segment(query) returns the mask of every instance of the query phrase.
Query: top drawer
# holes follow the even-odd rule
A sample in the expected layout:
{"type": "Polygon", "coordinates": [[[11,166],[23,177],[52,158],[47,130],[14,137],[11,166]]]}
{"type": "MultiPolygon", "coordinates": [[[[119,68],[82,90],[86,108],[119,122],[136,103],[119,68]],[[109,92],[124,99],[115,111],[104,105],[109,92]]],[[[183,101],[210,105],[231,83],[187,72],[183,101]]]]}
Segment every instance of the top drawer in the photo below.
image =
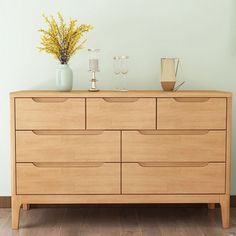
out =
{"type": "Polygon", "coordinates": [[[17,98],[15,103],[16,105],[16,129],[21,130],[48,129],[46,130],[55,129],[85,129],[85,98],[17,98]]]}
{"type": "Polygon", "coordinates": [[[156,129],[156,98],[87,98],[87,128],[90,129],[156,129]]]}
{"type": "Polygon", "coordinates": [[[226,98],[157,98],[157,129],[226,129],[226,98]]]}

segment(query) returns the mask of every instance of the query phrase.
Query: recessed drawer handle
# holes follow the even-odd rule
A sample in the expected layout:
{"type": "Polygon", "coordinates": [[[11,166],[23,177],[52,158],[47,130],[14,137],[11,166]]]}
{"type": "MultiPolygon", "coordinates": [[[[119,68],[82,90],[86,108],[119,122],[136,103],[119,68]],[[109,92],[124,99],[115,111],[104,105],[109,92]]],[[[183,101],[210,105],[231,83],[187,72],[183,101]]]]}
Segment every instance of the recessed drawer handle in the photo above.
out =
{"type": "Polygon", "coordinates": [[[104,101],[111,103],[128,103],[135,102],[139,100],[139,98],[103,98],[104,101]]]}
{"type": "Polygon", "coordinates": [[[101,135],[105,132],[103,131],[98,131],[100,130],[96,131],[97,130],[91,131],[79,131],[73,130],[75,131],[71,130],[55,130],[51,131],[43,130],[33,130],[32,133],[36,135],[101,135]]]}
{"type": "Polygon", "coordinates": [[[32,98],[33,101],[39,103],[62,103],[67,101],[69,99],[67,98],[32,98]]]}
{"type": "Polygon", "coordinates": [[[84,163],[68,162],[62,163],[64,162],[35,162],[31,163],[36,167],[43,168],[59,168],[63,167],[63,168],[80,167],[100,167],[105,163],[98,162],[84,163]]]}
{"type": "Polygon", "coordinates": [[[177,102],[206,102],[210,99],[206,97],[207,98],[203,97],[197,98],[191,97],[193,98],[172,98],[177,102]]]}
{"type": "Polygon", "coordinates": [[[139,162],[138,164],[143,167],[204,167],[208,165],[208,162],[139,162]]]}
{"type": "Polygon", "coordinates": [[[161,130],[157,131],[147,130],[139,130],[138,132],[143,135],[205,135],[209,133],[209,130],[195,130],[197,131],[191,130],[161,130]]]}

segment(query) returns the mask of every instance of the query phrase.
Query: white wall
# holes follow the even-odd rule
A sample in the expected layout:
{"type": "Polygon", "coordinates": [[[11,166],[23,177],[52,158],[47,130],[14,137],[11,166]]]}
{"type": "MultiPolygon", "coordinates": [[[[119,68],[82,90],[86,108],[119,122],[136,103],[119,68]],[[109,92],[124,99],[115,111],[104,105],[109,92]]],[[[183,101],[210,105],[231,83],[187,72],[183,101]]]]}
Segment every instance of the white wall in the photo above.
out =
{"type": "MultiPolygon", "coordinates": [[[[54,14],[60,11],[67,19],[70,17],[79,19],[83,22],[92,24],[95,28],[88,36],[87,46],[101,48],[101,72],[99,76],[99,87],[103,89],[114,89],[114,77],[112,67],[112,56],[119,54],[130,55],[130,67],[128,89],[160,89],[159,76],[160,72],[159,61],[161,57],[181,57],[184,71],[179,75],[187,81],[184,89],[218,89],[236,92],[236,0],[230,0],[106,0],[33,0],[0,0],[0,115],[0,195],[10,195],[9,117],[9,92],[14,90],[39,89],[55,89],[55,71],[58,63],[47,54],[39,53],[36,48],[39,44],[40,36],[36,29],[45,26],[41,14],[54,14]]],[[[89,85],[89,74],[87,70],[87,51],[84,50],[72,59],[71,66],[74,71],[74,89],[87,89],[89,85]]],[[[236,194],[235,180],[236,174],[236,142],[234,141],[234,152],[232,173],[232,193],[236,194]]],[[[234,116],[236,111],[236,105],[234,105],[234,116]]],[[[234,134],[236,129],[234,122],[234,134]]]]}

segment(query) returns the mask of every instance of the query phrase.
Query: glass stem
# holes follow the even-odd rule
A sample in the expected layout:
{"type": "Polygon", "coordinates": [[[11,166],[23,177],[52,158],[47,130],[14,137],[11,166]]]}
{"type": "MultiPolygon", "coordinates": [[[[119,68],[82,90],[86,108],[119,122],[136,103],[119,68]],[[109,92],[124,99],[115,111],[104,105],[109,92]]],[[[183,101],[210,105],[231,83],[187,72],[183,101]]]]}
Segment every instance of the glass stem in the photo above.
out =
{"type": "Polygon", "coordinates": [[[126,76],[127,75],[123,74],[122,83],[122,89],[125,90],[126,90],[125,86],[126,88],[125,84],[126,80],[126,76]]]}
{"type": "Polygon", "coordinates": [[[120,88],[119,83],[120,79],[120,75],[118,74],[116,74],[116,89],[118,92],[120,88]]]}

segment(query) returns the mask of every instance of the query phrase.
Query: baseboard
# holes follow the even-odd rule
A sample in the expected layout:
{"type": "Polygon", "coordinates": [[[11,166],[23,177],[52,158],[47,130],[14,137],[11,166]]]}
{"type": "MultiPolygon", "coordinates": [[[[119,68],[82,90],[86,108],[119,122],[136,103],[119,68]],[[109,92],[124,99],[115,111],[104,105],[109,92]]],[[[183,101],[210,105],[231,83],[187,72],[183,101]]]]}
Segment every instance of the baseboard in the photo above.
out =
{"type": "Polygon", "coordinates": [[[10,208],[11,206],[11,197],[9,196],[0,196],[0,208],[10,208]]]}
{"type": "MultiPolygon", "coordinates": [[[[11,197],[9,196],[0,196],[0,208],[11,208],[11,197]]],[[[75,205],[61,204],[63,205],[54,204],[46,205],[44,205],[37,204],[33,206],[37,208],[48,206],[46,207],[74,207],[75,205]]],[[[231,196],[231,207],[236,207],[236,195],[232,195],[234,196],[231,196]]],[[[192,204],[170,204],[168,205],[163,205],[166,206],[185,206],[192,206],[194,205],[192,204]]],[[[76,204],[76,206],[76,207],[81,206],[85,206],[83,205],[76,204]]],[[[199,206],[202,206],[204,204],[199,204],[199,206]]],[[[197,205],[195,204],[194,204],[195,207],[197,205]]],[[[145,205],[146,206],[151,206],[149,205],[145,205]]],[[[115,206],[119,206],[121,205],[117,205],[115,206]]],[[[154,205],[156,206],[158,206],[159,205],[154,205]]],[[[107,203],[106,206],[108,206],[107,203]]],[[[142,204],[143,206],[144,206],[144,204],[142,204]]],[[[151,204],[153,205],[155,204],[151,204]]],[[[93,206],[95,206],[94,204],[93,206]]],[[[98,206],[97,204],[96,206],[98,206]]],[[[109,206],[111,206],[110,204],[109,206]]],[[[87,208],[87,205],[86,206],[87,208]]]]}
{"type": "Polygon", "coordinates": [[[230,203],[231,207],[236,207],[236,195],[232,195],[230,198],[231,204],[230,203]]]}

